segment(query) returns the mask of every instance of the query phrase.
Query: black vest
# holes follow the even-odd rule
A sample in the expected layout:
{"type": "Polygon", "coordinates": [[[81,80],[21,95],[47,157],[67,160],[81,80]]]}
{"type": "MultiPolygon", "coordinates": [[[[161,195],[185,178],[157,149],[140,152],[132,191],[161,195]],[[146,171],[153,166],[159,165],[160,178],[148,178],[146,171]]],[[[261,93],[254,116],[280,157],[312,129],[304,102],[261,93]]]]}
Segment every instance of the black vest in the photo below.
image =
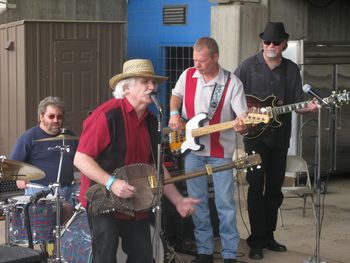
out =
{"type": "MultiPolygon", "coordinates": [[[[111,144],[100,154],[96,160],[100,167],[106,171],[111,174],[117,168],[123,167],[125,165],[126,145],[125,125],[122,110],[121,108],[117,108],[109,111],[105,113],[107,119],[110,135],[111,140],[111,144]]],[[[157,124],[157,120],[155,116],[149,113],[146,118],[146,122],[150,139],[151,141],[153,155],[155,159],[155,162],[157,162],[157,124]]],[[[145,140],[149,140],[146,137],[145,140]]]]}

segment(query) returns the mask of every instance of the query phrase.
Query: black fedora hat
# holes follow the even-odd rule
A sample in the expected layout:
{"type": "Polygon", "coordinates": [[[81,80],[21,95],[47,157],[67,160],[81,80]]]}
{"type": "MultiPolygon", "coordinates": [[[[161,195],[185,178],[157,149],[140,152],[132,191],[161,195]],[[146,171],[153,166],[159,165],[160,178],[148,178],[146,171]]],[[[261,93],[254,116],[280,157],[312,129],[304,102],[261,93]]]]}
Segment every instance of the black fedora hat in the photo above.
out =
{"type": "Polygon", "coordinates": [[[281,22],[268,22],[265,28],[264,32],[260,33],[259,35],[262,40],[279,41],[286,39],[288,39],[289,35],[289,34],[285,32],[284,24],[281,22]]]}

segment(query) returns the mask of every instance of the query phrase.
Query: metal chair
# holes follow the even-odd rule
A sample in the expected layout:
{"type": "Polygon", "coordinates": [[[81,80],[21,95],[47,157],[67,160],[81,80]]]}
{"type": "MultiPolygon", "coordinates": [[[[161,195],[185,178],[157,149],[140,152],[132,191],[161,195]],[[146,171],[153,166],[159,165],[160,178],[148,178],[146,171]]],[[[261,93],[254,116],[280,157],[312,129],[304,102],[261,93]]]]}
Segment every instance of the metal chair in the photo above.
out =
{"type": "MultiPolygon", "coordinates": [[[[314,216],[316,216],[313,197],[314,191],[312,187],[309,172],[308,166],[306,162],[302,157],[295,155],[288,155],[286,165],[286,174],[283,186],[282,187],[282,191],[285,199],[290,198],[301,198],[304,200],[303,209],[303,217],[305,217],[306,200],[309,196],[312,201],[312,205],[314,216]],[[305,184],[301,184],[301,178],[306,178],[305,184]]],[[[281,225],[283,227],[282,209],[281,207],[279,210],[281,225]]]]}

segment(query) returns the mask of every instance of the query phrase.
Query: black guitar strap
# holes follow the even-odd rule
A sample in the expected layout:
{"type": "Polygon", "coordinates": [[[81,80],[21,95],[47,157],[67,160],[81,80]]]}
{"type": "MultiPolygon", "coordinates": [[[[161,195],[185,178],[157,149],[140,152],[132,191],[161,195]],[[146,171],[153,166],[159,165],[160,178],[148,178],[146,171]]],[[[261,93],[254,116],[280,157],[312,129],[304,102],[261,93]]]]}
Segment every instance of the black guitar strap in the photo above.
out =
{"type": "Polygon", "coordinates": [[[230,72],[224,69],[224,85],[220,85],[217,83],[215,83],[214,89],[211,97],[209,111],[208,109],[208,114],[207,116],[208,120],[211,120],[220,102],[223,92],[224,91],[227,84],[230,76],[230,72]]]}

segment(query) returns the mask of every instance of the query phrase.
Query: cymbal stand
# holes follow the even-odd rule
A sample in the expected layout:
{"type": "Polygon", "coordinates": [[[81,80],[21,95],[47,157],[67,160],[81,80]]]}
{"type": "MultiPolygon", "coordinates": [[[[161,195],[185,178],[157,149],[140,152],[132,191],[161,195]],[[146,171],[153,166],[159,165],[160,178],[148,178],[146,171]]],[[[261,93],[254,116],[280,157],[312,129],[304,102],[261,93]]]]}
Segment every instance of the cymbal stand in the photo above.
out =
{"type": "Polygon", "coordinates": [[[54,194],[56,206],[56,217],[55,236],[54,257],[53,259],[49,259],[49,262],[64,262],[63,258],[61,257],[61,253],[60,249],[61,245],[61,228],[60,219],[61,215],[60,202],[60,179],[62,166],[63,158],[65,153],[70,151],[70,147],[69,145],[65,145],[65,141],[63,138],[62,142],[62,146],[50,147],[49,146],[48,150],[52,150],[59,149],[60,153],[59,166],[58,168],[57,181],[51,186],[55,189],[54,194]]]}

